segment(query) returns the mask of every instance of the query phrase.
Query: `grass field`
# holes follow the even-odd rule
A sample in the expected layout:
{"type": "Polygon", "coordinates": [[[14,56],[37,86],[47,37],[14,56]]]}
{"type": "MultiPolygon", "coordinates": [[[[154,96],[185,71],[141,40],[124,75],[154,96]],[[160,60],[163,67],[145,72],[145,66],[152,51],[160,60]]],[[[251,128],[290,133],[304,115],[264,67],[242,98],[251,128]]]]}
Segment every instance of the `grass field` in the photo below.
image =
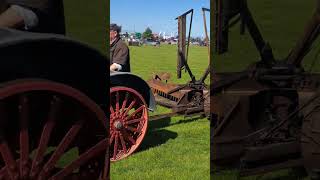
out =
{"type": "MultiPolygon", "coordinates": [[[[283,0],[279,1],[269,0],[248,0],[248,3],[257,24],[265,40],[269,42],[273,50],[275,57],[279,60],[284,59],[288,54],[290,50],[294,46],[296,41],[301,37],[304,27],[312,15],[315,5],[315,1],[291,0],[283,0]]],[[[214,55],[213,64],[214,70],[218,72],[231,72],[244,70],[249,64],[258,60],[259,60],[259,55],[247,31],[244,37],[240,35],[239,25],[231,29],[229,43],[229,53],[222,55],[214,55]]],[[[240,179],[251,180],[257,179],[262,180],[289,180],[300,179],[292,175],[294,174],[292,170],[281,170],[281,171],[269,173],[262,176],[253,176],[240,179]]],[[[212,175],[212,179],[217,180],[232,180],[237,179],[237,172],[231,170],[212,175]]],[[[311,51],[306,57],[303,63],[304,66],[308,71],[312,60],[313,61],[316,54],[319,49],[319,41],[317,41],[311,51]]],[[[315,71],[320,71],[319,59],[312,70],[315,71]]]]}
{"type": "Polygon", "coordinates": [[[109,35],[108,36],[107,26],[109,23],[109,18],[107,18],[109,13],[109,5],[108,1],[94,0],[90,0],[90,4],[85,0],[65,0],[64,3],[66,24],[67,36],[85,43],[96,49],[100,50],[104,54],[108,55],[107,46],[108,39],[109,35]]]}
{"type": "MultiPolygon", "coordinates": [[[[147,134],[139,150],[131,156],[126,159],[111,164],[111,179],[162,179],[209,179],[209,156],[210,152],[209,141],[209,121],[206,119],[195,119],[179,117],[161,120],[156,122],[150,122],[147,134]]],[[[162,45],[159,47],[146,46],[142,47],[130,47],[132,72],[140,76],[146,80],[152,77],[152,73],[159,72],[168,71],[172,73],[172,79],[179,83],[186,83],[189,79],[188,75],[183,73],[183,78],[179,80],[175,79],[176,65],[176,46],[170,45],[162,45]]],[[[207,49],[203,47],[192,47],[190,51],[189,63],[196,77],[199,77],[204,71],[208,64],[207,55],[207,49]]],[[[168,109],[159,107],[155,113],[161,113],[168,112],[168,109]]]]}

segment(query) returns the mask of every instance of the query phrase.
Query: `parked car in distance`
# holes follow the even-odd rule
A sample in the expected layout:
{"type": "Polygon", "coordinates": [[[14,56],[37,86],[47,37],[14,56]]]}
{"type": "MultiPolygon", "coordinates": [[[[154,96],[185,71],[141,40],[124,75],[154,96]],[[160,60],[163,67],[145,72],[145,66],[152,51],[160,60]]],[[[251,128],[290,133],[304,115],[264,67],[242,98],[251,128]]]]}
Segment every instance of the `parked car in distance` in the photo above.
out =
{"type": "Polygon", "coordinates": [[[158,46],[160,45],[160,42],[158,41],[149,40],[145,40],[144,43],[145,45],[158,46]]]}

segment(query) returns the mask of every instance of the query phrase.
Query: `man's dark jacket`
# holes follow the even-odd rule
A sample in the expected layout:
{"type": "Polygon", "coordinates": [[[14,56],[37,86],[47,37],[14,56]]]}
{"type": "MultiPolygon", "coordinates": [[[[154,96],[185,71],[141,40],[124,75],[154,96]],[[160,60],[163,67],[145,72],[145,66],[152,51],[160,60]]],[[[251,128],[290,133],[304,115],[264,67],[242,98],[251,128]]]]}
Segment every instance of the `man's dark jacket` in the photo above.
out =
{"type": "Polygon", "coordinates": [[[129,49],[127,45],[119,38],[118,38],[111,44],[110,49],[110,65],[114,63],[120,64],[122,67],[121,71],[124,72],[130,72],[130,60],[129,49]]]}
{"type": "Polygon", "coordinates": [[[39,19],[39,26],[31,31],[46,33],[65,34],[65,22],[64,15],[63,0],[7,0],[5,1],[9,4],[19,5],[30,9],[34,11],[37,15],[39,19]]]}

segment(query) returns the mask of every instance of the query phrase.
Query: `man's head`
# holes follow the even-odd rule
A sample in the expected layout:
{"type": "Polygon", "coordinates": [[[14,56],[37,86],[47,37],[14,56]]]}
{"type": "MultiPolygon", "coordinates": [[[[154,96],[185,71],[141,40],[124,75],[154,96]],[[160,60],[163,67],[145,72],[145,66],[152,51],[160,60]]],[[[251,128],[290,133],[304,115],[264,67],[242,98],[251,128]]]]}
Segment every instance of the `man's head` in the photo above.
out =
{"type": "Polygon", "coordinates": [[[110,42],[114,40],[115,39],[120,36],[121,28],[121,27],[116,24],[110,24],[110,42]]]}

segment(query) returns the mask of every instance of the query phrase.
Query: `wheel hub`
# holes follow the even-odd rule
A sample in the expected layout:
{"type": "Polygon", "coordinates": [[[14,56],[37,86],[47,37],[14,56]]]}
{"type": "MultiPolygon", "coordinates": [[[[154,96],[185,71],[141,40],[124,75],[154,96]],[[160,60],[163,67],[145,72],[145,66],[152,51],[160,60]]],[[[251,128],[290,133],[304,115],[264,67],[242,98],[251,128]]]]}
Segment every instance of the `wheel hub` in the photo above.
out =
{"type": "Polygon", "coordinates": [[[113,124],[116,129],[119,130],[123,128],[123,125],[121,121],[118,120],[113,123],[115,124],[113,124]]]}

